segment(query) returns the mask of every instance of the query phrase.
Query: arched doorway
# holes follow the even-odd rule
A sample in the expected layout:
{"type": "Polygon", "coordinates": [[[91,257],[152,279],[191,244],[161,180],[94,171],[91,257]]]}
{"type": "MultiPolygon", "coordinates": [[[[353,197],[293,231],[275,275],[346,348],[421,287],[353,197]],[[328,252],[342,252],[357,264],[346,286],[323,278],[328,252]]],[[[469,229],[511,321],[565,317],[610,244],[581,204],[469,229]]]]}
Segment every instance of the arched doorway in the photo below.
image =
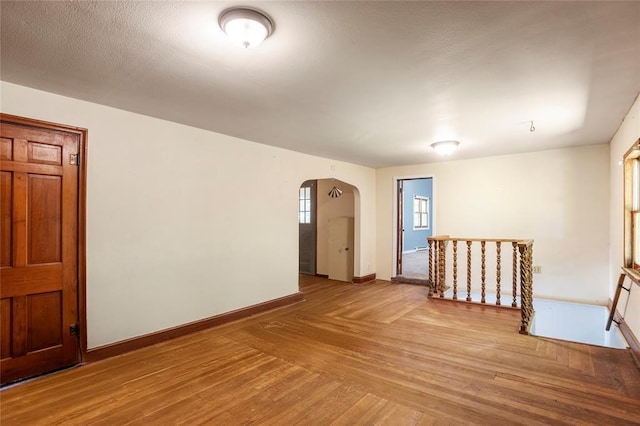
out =
{"type": "Polygon", "coordinates": [[[306,181],[300,186],[298,211],[299,227],[299,269],[300,273],[349,282],[353,279],[355,270],[354,266],[356,253],[355,241],[356,203],[357,188],[345,182],[335,179],[319,179],[306,181]]]}

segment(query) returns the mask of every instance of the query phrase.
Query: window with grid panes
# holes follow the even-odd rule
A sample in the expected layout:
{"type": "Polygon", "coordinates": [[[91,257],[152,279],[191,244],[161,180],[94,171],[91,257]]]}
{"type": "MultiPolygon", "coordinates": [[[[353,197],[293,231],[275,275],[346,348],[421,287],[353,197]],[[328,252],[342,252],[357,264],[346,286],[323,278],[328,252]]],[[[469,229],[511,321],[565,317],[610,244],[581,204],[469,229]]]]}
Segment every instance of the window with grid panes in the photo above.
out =
{"type": "Polygon", "coordinates": [[[640,139],[626,153],[624,159],[624,202],[625,214],[624,225],[625,247],[625,266],[640,269],[640,139]]]}
{"type": "Polygon", "coordinates": [[[299,191],[299,223],[304,224],[311,223],[311,187],[301,187],[299,191]]]}
{"type": "Polygon", "coordinates": [[[414,229],[429,229],[429,197],[414,196],[414,229]]]}

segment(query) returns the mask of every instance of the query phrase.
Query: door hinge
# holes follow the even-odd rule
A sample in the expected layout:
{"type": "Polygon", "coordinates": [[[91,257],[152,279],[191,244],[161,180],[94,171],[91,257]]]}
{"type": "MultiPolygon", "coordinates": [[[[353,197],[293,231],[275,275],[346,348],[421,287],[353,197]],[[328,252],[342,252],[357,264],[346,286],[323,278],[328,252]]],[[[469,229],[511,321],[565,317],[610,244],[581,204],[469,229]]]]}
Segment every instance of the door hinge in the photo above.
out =
{"type": "Polygon", "coordinates": [[[69,164],[78,166],[80,161],[79,154],[70,154],[69,164]]]}
{"type": "Polygon", "coordinates": [[[80,331],[79,324],[77,323],[74,324],[69,326],[69,331],[70,335],[74,336],[78,336],[80,335],[80,331]]]}

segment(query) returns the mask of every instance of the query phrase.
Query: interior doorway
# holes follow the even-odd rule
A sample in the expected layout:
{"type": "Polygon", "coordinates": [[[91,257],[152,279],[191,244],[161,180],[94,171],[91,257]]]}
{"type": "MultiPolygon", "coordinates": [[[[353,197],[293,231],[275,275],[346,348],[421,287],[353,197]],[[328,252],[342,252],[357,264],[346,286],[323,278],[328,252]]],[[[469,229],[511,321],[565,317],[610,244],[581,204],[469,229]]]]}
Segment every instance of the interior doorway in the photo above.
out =
{"type": "Polygon", "coordinates": [[[429,177],[420,178],[402,179],[397,180],[397,228],[396,277],[397,281],[410,280],[426,281],[428,277],[428,245],[427,238],[433,235],[433,179],[429,177]]]}
{"type": "Polygon", "coordinates": [[[356,253],[355,240],[355,209],[357,190],[354,186],[336,179],[306,180],[299,189],[299,270],[301,274],[312,275],[347,282],[352,282],[355,271],[355,257],[356,253]]]}

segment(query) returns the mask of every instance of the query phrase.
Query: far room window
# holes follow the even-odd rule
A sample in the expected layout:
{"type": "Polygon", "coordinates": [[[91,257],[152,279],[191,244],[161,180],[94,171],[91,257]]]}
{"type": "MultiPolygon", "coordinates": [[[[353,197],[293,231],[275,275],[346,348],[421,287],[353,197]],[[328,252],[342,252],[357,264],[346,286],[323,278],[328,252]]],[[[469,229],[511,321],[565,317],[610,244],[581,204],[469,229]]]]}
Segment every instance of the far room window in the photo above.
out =
{"type": "Polygon", "coordinates": [[[640,267],[640,224],[639,220],[640,216],[640,160],[636,157],[633,161],[632,194],[632,224],[633,256],[634,267],[640,267]]]}
{"type": "Polygon", "coordinates": [[[625,209],[624,226],[625,245],[624,262],[626,267],[640,268],[640,139],[629,149],[624,158],[624,205],[625,209]]]}
{"type": "Polygon", "coordinates": [[[299,191],[299,223],[304,224],[311,223],[311,187],[301,187],[299,191]]]}
{"type": "Polygon", "coordinates": [[[428,197],[414,196],[414,229],[429,229],[429,215],[430,201],[428,197]]]}

